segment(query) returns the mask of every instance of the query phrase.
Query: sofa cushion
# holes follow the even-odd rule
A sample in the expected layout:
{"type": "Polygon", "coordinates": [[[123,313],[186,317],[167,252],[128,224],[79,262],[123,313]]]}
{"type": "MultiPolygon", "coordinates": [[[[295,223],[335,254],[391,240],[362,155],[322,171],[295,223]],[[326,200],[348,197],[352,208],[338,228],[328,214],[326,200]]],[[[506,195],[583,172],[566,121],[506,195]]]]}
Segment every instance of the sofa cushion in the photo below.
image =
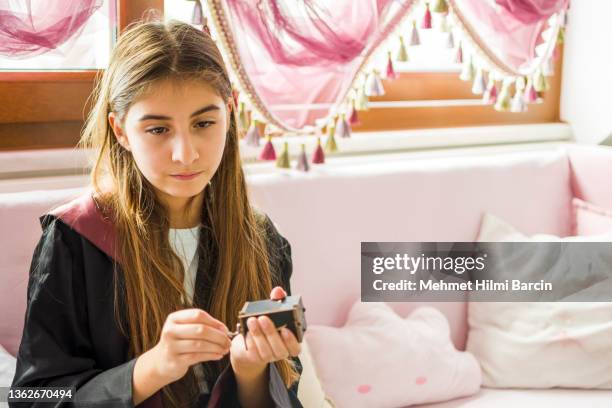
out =
{"type": "Polygon", "coordinates": [[[7,352],[5,348],[0,345],[0,387],[7,387],[11,385],[13,378],[15,374],[16,366],[16,358],[7,352]]]}
{"type": "MultiPolygon", "coordinates": [[[[467,349],[477,357],[483,372],[483,384],[490,387],[511,388],[550,388],[555,387],[612,389],[612,350],[610,346],[612,337],[612,302],[563,301],[559,302],[470,302],[468,310],[469,331],[467,349]]],[[[483,227],[479,235],[479,241],[508,241],[533,242],[540,241],[587,242],[612,241],[612,234],[587,237],[570,237],[562,238],[546,235],[525,236],[508,224],[497,218],[487,214],[483,222],[483,227]]],[[[549,272],[550,266],[538,260],[545,259],[535,252],[507,261],[505,270],[515,276],[538,273],[544,277],[549,272]]],[[[575,285],[591,271],[590,264],[588,270],[557,268],[557,272],[562,273],[564,278],[576,278],[575,285]]],[[[610,290],[610,278],[596,284],[592,288],[601,286],[610,290]]],[[[528,276],[523,280],[537,280],[528,276]]]]}
{"type": "Polygon", "coordinates": [[[511,389],[492,389],[483,387],[478,394],[471,397],[457,399],[447,402],[414,406],[410,408],[509,408],[526,407],[531,408],[535,407],[542,408],[576,408],[580,407],[597,408],[609,408],[612,400],[612,391],[600,390],[561,389],[539,390],[511,389]]]}
{"type": "Polygon", "coordinates": [[[0,341],[10,354],[16,355],[21,338],[26,306],[29,270],[35,246],[42,234],[39,217],[61,203],[68,201],[82,193],[83,189],[67,189],[0,194],[0,223],[3,229],[0,239],[0,246],[3,250],[3,258],[0,264],[0,307],[3,317],[0,321],[0,341]]]}
{"type": "MultiPolygon", "coordinates": [[[[574,144],[568,146],[567,149],[571,171],[570,178],[573,196],[600,207],[612,209],[612,190],[606,182],[601,181],[606,180],[611,171],[612,155],[612,146],[598,146],[574,144]]],[[[518,224],[517,227],[527,233],[531,233],[530,231],[524,230],[518,224]]]]}
{"type": "Polygon", "coordinates": [[[480,369],[476,360],[470,353],[457,351],[451,342],[449,326],[444,316],[435,308],[421,307],[405,318],[401,318],[386,303],[366,303],[358,302],[352,307],[347,323],[341,328],[311,325],[306,334],[318,372],[325,390],[339,407],[396,407],[418,403],[441,401],[473,394],[479,390],[481,381],[480,369]]]}
{"type": "Polygon", "coordinates": [[[574,219],[574,229],[573,234],[579,236],[596,235],[612,231],[612,211],[595,205],[574,197],[572,201],[572,207],[574,219]]]}

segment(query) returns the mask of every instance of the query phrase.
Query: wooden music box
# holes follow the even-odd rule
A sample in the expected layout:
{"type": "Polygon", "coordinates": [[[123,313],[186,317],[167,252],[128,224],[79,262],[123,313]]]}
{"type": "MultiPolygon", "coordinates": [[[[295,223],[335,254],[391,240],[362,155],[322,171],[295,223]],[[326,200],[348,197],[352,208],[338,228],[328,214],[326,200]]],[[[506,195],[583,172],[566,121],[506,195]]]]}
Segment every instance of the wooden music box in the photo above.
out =
{"type": "Polygon", "coordinates": [[[298,341],[301,342],[307,327],[305,316],[305,309],[302,302],[301,296],[288,296],[281,300],[263,300],[246,302],[240,312],[238,317],[239,321],[237,325],[237,333],[242,334],[245,338],[248,331],[248,327],[246,323],[248,318],[266,315],[271,319],[277,329],[285,327],[292,331],[298,341]]]}

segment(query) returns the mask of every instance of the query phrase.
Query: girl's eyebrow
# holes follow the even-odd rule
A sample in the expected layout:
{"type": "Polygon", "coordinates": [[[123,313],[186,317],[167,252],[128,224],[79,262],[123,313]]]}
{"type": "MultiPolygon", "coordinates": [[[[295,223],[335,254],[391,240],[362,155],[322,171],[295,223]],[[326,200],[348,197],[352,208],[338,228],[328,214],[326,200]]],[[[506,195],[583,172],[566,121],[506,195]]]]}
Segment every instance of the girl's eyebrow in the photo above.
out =
{"type": "MultiPolygon", "coordinates": [[[[220,110],[219,106],[214,104],[210,104],[192,113],[190,117],[198,116],[197,115],[211,111],[220,110]]],[[[163,120],[169,120],[173,118],[166,116],[162,115],[148,114],[147,114],[142,116],[139,120],[139,121],[143,121],[152,119],[163,120]]]]}

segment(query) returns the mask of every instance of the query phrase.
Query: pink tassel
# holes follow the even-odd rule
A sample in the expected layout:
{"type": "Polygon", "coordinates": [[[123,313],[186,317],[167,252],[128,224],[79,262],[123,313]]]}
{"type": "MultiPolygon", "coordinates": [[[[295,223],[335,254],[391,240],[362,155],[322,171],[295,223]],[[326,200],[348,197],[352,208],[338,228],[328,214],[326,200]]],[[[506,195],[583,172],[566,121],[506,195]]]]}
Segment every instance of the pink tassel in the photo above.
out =
{"type": "Polygon", "coordinates": [[[536,103],[538,99],[538,95],[531,81],[529,81],[527,86],[525,90],[524,97],[525,102],[529,104],[530,103],[536,103]]]}
{"type": "Polygon", "coordinates": [[[237,107],[238,107],[238,104],[239,92],[236,88],[232,88],[232,94],[234,102],[234,106],[237,107]]]}
{"type": "Polygon", "coordinates": [[[457,50],[455,61],[459,64],[463,64],[463,56],[462,45],[460,41],[457,50]]]}
{"type": "Polygon", "coordinates": [[[246,144],[250,146],[257,147],[260,145],[260,141],[261,135],[260,135],[256,120],[253,120],[251,125],[245,136],[245,140],[246,144]]]}
{"type": "Polygon", "coordinates": [[[305,146],[303,143],[301,146],[301,152],[298,158],[296,166],[296,169],[301,171],[308,172],[310,168],[305,150],[305,146]]]}
{"type": "Polygon", "coordinates": [[[361,123],[360,122],[354,100],[353,101],[351,109],[351,114],[349,118],[349,124],[352,126],[358,125],[361,123]]]}
{"type": "Polygon", "coordinates": [[[315,164],[323,164],[325,161],[325,157],[321,144],[320,136],[317,139],[317,145],[313,154],[312,159],[312,163],[315,164]]]}
{"type": "Polygon", "coordinates": [[[346,116],[343,112],[338,119],[337,123],[336,124],[336,134],[340,136],[342,138],[349,138],[351,135],[351,129],[349,124],[346,119],[346,116]]]}
{"type": "Polygon", "coordinates": [[[423,29],[431,29],[432,27],[432,17],[430,9],[429,2],[425,3],[426,9],[421,25],[422,30],[423,29]]]}
{"type": "Polygon", "coordinates": [[[412,22],[412,27],[410,41],[410,46],[417,46],[421,44],[419,35],[418,30],[416,26],[416,22],[414,19],[412,22]]]}
{"type": "Polygon", "coordinates": [[[204,19],[202,6],[200,0],[195,0],[192,16],[191,23],[195,25],[203,25],[204,23],[204,19]]]}
{"type": "Polygon", "coordinates": [[[261,160],[268,161],[272,161],[276,160],[276,155],[274,147],[271,141],[271,136],[267,136],[267,142],[264,147],[261,151],[259,156],[258,159],[261,160]]]}
{"type": "Polygon", "coordinates": [[[388,55],[388,59],[386,69],[386,78],[389,79],[395,79],[398,77],[394,69],[392,59],[391,53],[389,50],[388,55]]]}
{"type": "Polygon", "coordinates": [[[497,103],[498,95],[498,91],[497,87],[495,83],[493,83],[492,87],[489,94],[489,102],[490,104],[494,104],[497,103]]]}
{"type": "Polygon", "coordinates": [[[498,92],[497,87],[494,81],[490,81],[488,87],[483,96],[483,102],[486,104],[495,104],[497,101],[498,92]]]}

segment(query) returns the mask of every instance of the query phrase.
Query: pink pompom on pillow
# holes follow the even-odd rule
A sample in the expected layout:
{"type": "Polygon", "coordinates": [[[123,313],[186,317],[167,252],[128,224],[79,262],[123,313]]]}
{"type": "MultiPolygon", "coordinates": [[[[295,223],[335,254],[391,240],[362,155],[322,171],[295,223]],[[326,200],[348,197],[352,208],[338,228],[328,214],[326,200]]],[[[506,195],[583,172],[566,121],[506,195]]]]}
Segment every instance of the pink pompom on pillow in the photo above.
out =
{"type": "Polygon", "coordinates": [[[406,318],[399,316],[386,303],[366,303],[356,302],[352,308],[345,326],[340,328],[321,326],[309,326],[306,336],[314,360],[314,364],[325,391],[340,407],[402,407],[415,404],[443,401],[474,394],[480,389],[481,373],[478,362],[471,353],[457,351],[451,340],[448,322],[441,312],[431,307],[419,307],[406,318]]]}

